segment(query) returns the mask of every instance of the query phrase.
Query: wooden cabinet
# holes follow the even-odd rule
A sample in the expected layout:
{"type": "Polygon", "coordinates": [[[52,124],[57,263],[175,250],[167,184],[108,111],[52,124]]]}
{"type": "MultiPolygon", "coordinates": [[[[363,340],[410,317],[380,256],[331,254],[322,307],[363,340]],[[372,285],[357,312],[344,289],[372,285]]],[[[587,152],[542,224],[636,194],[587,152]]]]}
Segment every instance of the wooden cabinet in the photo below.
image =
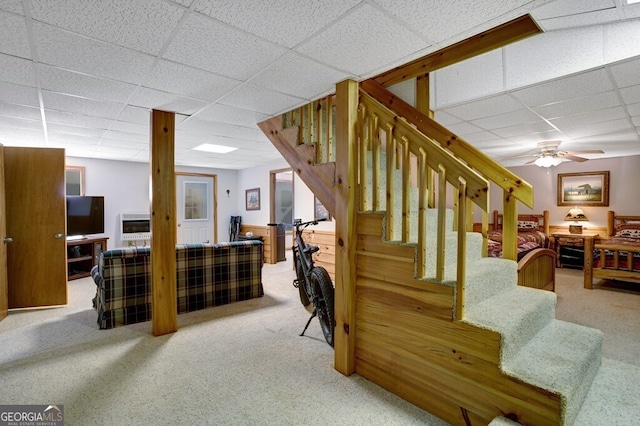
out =
{"type": "Polygon", "coordinates": [[[72,280],[90,276],[91,269],[98,263],[99,257],[102,252],[107,250],[107,241],[108,237],[102,237],[92,238],[90,237],[80,240],[67,241],[67,260],[68,280],[72,280]]]}

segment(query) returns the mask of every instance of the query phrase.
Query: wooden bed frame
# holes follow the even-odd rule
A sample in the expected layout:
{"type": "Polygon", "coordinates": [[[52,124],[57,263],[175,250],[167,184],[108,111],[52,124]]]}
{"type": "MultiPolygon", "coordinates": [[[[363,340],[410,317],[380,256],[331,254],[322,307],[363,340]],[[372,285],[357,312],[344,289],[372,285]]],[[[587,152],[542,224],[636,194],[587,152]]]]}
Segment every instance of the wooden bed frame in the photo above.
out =
{"type": "MultiPolygon", "coordinates": [[[[528,287],[551,291],[555,291],[555,276],[556,254],[554,250],[546,248],[539,248],[530,251],[518,261],[518,285],[528,287]]],[[[549,228],[549,211],[545,210],[542,214],[518,214],[518,221],[536,221],[541,225],[540,228],[548,237],[550,235],[549,228]]],[[[502,214],[499,214],[497,210],[493,211],[493,219],[492,230],[498,230],[502,228],[502,214]]]]}
{"type": "MultiPolygon", "coordinates": [[[[597,278],[611,280],[619,280],[640,283],[640,271],[632,271],[632,254],[640,252],[640,245],[637,247],[633,247],[618,245],[609,245],[596,242],[594,249],[600,251],[600,258],[603,259],[606,251],[613,251],[614,261],[612,267],[605,268],[601,266],[597,267],[593,267],[593,251],[585,252],[585,265],[589,265],[591,274],[587,274],[586,267],[585,272],[584,288],[593,289],[593,279],[597,278]],[[628,257],[627,260],[627,265],[631,265],[624,269],[619,267],[620,252],[626,252],[628,257]]],[[[604,240],[616,234],[616,226],[625,224],[631,222],[640,223],[640,216],[616,215],[614,211],[608,211],[607,224],[607,236],[604,240]]]]}

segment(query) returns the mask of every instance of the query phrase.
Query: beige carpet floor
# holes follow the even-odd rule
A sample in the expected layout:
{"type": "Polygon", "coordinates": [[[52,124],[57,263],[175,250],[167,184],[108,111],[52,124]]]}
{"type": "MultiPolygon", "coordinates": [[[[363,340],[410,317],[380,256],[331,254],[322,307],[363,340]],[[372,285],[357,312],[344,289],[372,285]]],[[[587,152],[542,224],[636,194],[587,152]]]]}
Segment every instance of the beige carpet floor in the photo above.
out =
{"type": "MultiPolygon", "coordinates": [[[[325,343],[317,320],[313,321],[305,337],[298,337],[309,315],[299,302],[297,291],[291,285],[293,277],[290,261],[264,266],[265,297],[179,316],[179,332],[167,336],[152,337],[150,322],[108,330],[97,330],[95,311],[90,307],[95,288],[90,278],[69,282],[69,304],[63,307],[13,311],[0,325],[0,404],[64,404],[67,425],[145,424],[168,425],[186,424],[317,425],[442,425],[446,423],[356,375],[345,377],[333,370],[333,349],[325,343]]],[[[640,366],[640,292],[616,285],[590,290],[582,289],[582,271],[558,270],[558,318],[601,329],[605,333],[604,356],[640,366]]]]}

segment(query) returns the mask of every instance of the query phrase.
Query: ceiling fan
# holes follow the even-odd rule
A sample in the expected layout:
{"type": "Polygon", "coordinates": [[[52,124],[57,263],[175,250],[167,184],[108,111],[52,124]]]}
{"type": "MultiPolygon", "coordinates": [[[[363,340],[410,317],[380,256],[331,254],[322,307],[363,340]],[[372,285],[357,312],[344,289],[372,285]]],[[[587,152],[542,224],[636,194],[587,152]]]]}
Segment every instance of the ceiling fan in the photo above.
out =
{"type": "Polygon", "coordinates": [[[534,163],[540,167],[549,167],[559,165],[563,160],[582,162],[589,160],[586,158],[575,155],[576,154],[602,154],[605,152],[601,150],[583,150],[569,151],[557,150],[561,142],[559,141],[544,141],[537,144],[540,153],[526,154],[510,157],[510,159],[518,158],[533,157],[531,160],[526,162],[525,165],[534,163]]]}

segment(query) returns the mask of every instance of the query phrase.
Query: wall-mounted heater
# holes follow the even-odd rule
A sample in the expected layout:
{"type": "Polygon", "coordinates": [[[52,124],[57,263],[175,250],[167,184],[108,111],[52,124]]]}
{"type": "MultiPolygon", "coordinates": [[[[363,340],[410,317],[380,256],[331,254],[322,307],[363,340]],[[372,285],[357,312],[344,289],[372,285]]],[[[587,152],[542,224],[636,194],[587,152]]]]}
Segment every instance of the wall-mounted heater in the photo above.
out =
{"type": "Polygon", "coordinates": [[[121,233],[121,241],[144,240],[151,240],[150,213],[120,213],[121,233]]]}

